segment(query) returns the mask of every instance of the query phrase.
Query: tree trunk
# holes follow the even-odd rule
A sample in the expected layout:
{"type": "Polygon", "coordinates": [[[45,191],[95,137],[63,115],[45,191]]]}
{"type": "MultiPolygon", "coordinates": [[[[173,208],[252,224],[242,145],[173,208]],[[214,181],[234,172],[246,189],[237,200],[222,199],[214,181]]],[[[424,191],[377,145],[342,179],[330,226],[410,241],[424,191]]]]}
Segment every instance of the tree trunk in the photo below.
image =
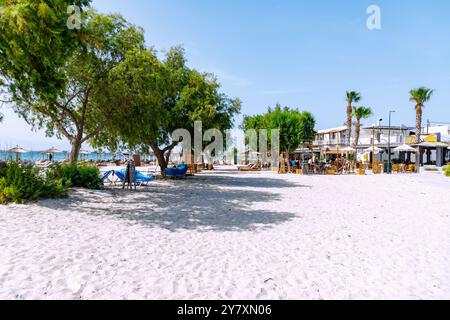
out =
{"type": "Polygon", "coordinates": [[[154,154],[158,161],[158,165],[159,164],[162,176],[166,176],[164,172],[167,167],[167,163],[166,159],[164,155],[164,151],[160,149],[155,145],[150,145],[154,153],[154,154]]]}
{"type": "Polygon", "coordinates": [[[167,165],[169,163],[172,150],[171,149],[169,150],[165,153],[165,159],[167,165]]]}
{"type": "Polygon", "coordinates": [[[422,107],[420,104],[416,106],[416,142],[419,143],[421,142],[422,121],[422,107]]]}
{"type": "Polygon", "coordinates": [[[81,148],[82,142],[82,138],[80,137],[75,137],[71,142],[72,147],[70,157],[70,161],[71,163],[75,163],[78,161],[79,153],[81,148]]]}
{"type": "Polygon", "coordinates": [[[351,102],[350,101],[347,107],[347,142],[347,146],[350,146],[351,141],[352,125],[352,114],[353,110],[351,102]]]}
{"type": "Polygon", "coordinates": [[[290,156],[290,152],[288,151],[286,155],[287,161],[287,167],[288,173],[291,173],[291,169],[290,156]]]}
{"type": "Polygon", "coordinates": [[[360,132],[360,128],[361,124],[360,119],[357,119],[356,123],[355,134],[355,146],[358,146],[359,144],[360,132]]]}

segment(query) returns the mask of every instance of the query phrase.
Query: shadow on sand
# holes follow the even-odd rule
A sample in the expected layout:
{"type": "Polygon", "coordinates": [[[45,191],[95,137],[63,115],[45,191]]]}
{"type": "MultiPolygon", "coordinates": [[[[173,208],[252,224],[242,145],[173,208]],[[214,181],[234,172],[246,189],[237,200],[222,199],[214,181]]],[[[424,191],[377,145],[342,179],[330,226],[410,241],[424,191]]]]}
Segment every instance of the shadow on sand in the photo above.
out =
{"type": "Polygon", "coordinates": [[[190,179],[168,181],[166,185],[162,186],[155,184],[148,187],[141,187],[136,191],[125,191],[115,188],[99,191],[74,190],[69,198],[63,201],[49,202],[45,201],[39,204],[59,211],[69,211],[92,215],[114,216],[119,219],[149,227],[158,227],[174,232],[178,230],[217,231],[241,231],[270,228],[275,225],[287,222],[295,218],[294,214],[277,210],[277,202],[281,200],[282,188],[308,188],[308,186],[303,186],[279,179],[273,179],[262,176],[251,177],[234,175],[204,175],[200,175],[190,179]],[[271,202],[270,210],[256,209],[251,206],[271,202]],[[263,189],[274,188],[279,190],[269,192],[263,189]],[[254,190],[261,187],[263,190],[254,190]]]}

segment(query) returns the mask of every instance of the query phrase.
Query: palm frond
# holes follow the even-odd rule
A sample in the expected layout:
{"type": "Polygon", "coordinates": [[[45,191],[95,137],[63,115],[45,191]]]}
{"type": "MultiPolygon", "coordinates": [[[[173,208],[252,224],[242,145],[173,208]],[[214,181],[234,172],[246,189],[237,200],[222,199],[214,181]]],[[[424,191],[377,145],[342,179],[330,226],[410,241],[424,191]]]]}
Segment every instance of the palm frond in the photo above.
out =
{"type": "Polygon", "coordinates": [[[419,105],[422,105],[430,100],[434,92],[434,90],[424,87],[419,87],[421,88],[414,89],[409,92],[410,94],[410,101],[412,101],[419,105]]]}
{"type": "Polygon", "coordinates": [[[356,102],[355,103],[359,102],[362,98],[361,94],[359,92],[355,91],[347,91],[346,94],[347,98],[347,102],[352,103],[356,102]]]}
{"type": "Polygon", "coordinates": [[[358,106],[360,107],[355,107],[353,111],[353,116],[360,120],[361,119],[365,119],[370,118],[373,114],[373,112],[371,108],[370,107],[358,106]]]}

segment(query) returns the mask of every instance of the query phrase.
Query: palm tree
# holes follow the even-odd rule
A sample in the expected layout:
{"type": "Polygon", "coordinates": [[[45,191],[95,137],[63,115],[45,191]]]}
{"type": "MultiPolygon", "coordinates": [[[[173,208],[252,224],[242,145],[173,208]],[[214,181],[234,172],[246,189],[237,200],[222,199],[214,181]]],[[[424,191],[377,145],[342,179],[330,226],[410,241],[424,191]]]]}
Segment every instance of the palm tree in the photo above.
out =
{"type": "Polygon", "coordinates": [[[418,144],[421,140],[422,126],[422,116],[424,104],[430,100],[434,90],[426,88],[427,87],[421,87],[417,89],[415,89],[410,91],[410,101],[412,101],[416,103],[415,109],[416,111],[416,141],[418,144]]]}
{"type": "Polygon", "coordinates": [[[367,107],[359,106],[361,107],[356,107],[353,109],[352,116],[356,117],[355,137],[355,146],[358,146],[359,142],[360,133],[361,127],[361,119],[366,119],[372,116],[373,114],[371,108],[367,107]]]}
{"type": "Polygon", "coordinates": [[[351,138],[352,127],[352,123],[353,103],[359,102],[362,98],[361,94],[359,92],[353,91],[347,91],[346,93],[347,99],[346,99],[348,103],[347,110],[347,145],[350,146],[351,138]]]}

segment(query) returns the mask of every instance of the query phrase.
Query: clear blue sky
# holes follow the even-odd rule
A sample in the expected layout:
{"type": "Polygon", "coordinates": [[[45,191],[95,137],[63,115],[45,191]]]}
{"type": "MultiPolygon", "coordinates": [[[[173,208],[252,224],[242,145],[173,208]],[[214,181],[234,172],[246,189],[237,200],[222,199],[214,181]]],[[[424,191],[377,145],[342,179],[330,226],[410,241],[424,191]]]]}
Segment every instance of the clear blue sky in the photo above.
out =
{"type": "MultiPolygon", "coordinates": [[[[415,125],[414,105],[408,101],[408,90],[425,85],[436,90],[433,100],[425,107],[424,121],[450,122],[450,0],[421,1],[391,0],[302,1],[248,0],[122,0],[94,0],[94,6],[101,12],[121,12],[128,20],[145,28],[147,44],[161,51],[182,43],[186,49],[190,65],[200,70],[216,73],[223,86],[223,91],[233,97],[239,97],[243,102],[243,114],[263,113],[267,107],[278,103],[310,111],[316,116],[318,129],[343,125],[345,118],[345,90],[359,90],[364,98],[361,104],[372,107],[377,117],[387,118],[389,109],[395,108],[394,124],[415,125]],[[382,30],[370,31],[366,28],[367,8],[371,3],[381,7],[382,30]]],[[[16,141],[29,141],[25,147],[45,147],[50,144],[67,145],[66,141],[59,144],[54,140],[44,139],[42,133],[31,134],[27,125],[9,112],[5,112],[7,117],[0,127],[0,148],[6,143],[14,143],[14,137],[22,137],[16,141]]],[[[365,124],[372,124],[376,119],[368,119],[365,124]]]]}

